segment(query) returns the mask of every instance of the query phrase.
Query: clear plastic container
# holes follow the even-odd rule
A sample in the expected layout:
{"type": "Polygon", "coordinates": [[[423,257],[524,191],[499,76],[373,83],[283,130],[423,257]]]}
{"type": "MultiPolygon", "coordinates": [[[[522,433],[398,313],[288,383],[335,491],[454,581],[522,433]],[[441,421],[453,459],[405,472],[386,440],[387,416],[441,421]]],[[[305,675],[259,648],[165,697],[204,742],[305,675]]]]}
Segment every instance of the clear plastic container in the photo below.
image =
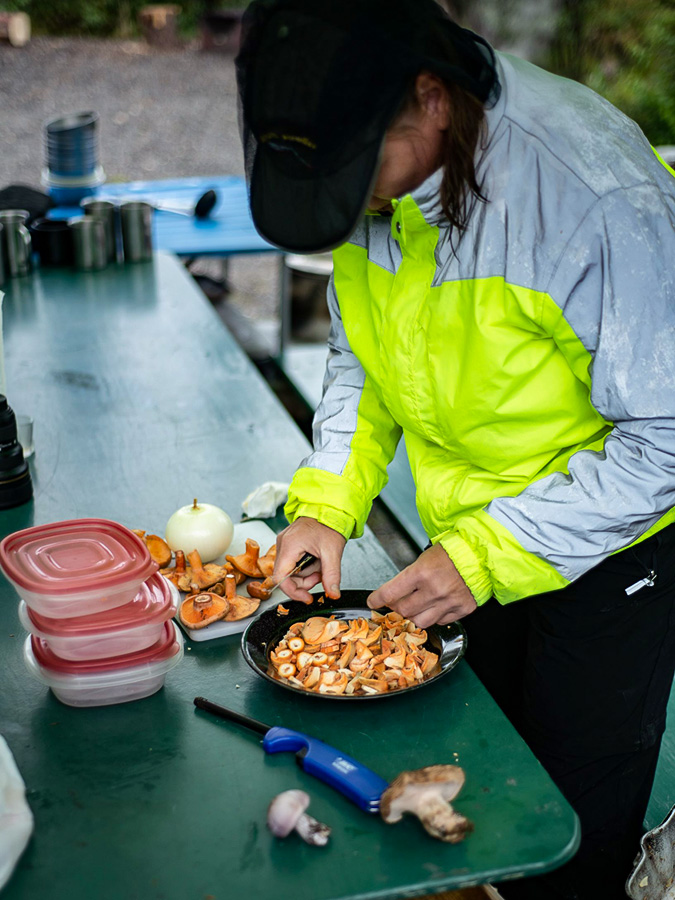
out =
{"type": "Polygon", "coordinates": [[[48,686],[59,700],[66,705],[78,707],[103,706],[124,703],[150,696],[162,688],[167,673],[180,662],[184,654],[182,636],[176,624],[168,620],[164,625],[161,639],[150,648],[127,656],[88,662],[63,661],[53,654],[44,640],[33,635],[28,636],[24,646],[24,660],[29,673],[48,686]]]}
{"type": "Polygon", "coordinates": [[[22,600],[19,606],[19,617],[24,628],[45,641],[49,649],[61,659],[75,661],[87,661],[109,658],[138,652],[152,646],[161,638],[164,623],[174,616],[176,609],[176,600],[170,583],[161,575],[155,574],[143,584],[132,602],[96,615],[58,619],[43,616],[28,609],[22,600]]]}
{"type": "Polygon", "coordinates": [[[158,570],[158,566],[152,559],[144,542],[130,530],[117,523],[102,519],[80,519],[37,526],[11,534],[0,543],[0,566],[28,607],[39,614],[53,618],[85,616],[99,613],[130,603],[136,595],[142,583],[158,570]]]}

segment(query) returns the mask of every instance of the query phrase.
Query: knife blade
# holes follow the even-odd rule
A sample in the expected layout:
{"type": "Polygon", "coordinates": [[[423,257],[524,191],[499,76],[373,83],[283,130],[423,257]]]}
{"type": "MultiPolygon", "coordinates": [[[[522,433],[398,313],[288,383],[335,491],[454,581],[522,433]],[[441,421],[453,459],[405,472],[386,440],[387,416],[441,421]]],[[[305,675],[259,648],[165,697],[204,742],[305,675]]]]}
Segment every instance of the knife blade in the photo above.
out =
{"type": "Polygon", "coordinates": [[[309,735],[281,726],[271,726],[201,697],[196,697],[193,702],[197,708],[222,718],[235,722],[263,735],[262,747],[266,753],[294,752],[299,765],[303,770],[327,784],[344,795],[363,811],[375,814],[379,812],[380,797],[389,785],[384,779],[367,767],[333,747],[309,735]]]}
{"type": "Polygon", "coordinates": [[[318,558],[310,553],[306,553],[298,562],[295,568],[275,582],[273,584],[272,591],[278,587],[288,578],[296,575],[318,558]]]}

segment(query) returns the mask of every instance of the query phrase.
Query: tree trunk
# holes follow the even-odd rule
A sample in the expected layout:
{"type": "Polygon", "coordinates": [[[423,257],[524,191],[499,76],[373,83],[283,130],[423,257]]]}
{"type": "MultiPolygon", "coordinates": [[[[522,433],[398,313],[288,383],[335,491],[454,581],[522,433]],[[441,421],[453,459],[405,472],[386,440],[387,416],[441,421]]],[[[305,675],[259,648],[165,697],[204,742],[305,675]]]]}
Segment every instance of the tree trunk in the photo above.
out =
{"type": "Polygon", "coordinates": [[[178,37],[177,28],[181,7],[174,4],[158,4],[144,7],[140,10],[138,18],[143,36],[149,45],[164,48],[175,48],[180,42],[178,37]]]}

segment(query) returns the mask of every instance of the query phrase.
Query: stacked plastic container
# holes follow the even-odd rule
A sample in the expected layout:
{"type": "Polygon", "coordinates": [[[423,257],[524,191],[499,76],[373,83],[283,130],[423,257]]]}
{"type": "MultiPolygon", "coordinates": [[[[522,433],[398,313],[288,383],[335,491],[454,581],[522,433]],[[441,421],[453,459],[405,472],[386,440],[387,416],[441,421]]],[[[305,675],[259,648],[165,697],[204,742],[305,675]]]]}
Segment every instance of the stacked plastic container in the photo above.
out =
{"type": "Polygon", "coordinates": [[[135,700],[153,694],[163,686],[167,672],[182,660],[183,638],[172,620],[176,607],[176,594],[169,582],[161,576],[143,541],[127,528],[105,519],[83,519],[38,526],[11,534],[0,543],[0,566],[20,595],[19,616],[29,635],[24,646],[24,659],[29,672],[51,688],[57,699],[70,706],[103,706],[135,700]]]}

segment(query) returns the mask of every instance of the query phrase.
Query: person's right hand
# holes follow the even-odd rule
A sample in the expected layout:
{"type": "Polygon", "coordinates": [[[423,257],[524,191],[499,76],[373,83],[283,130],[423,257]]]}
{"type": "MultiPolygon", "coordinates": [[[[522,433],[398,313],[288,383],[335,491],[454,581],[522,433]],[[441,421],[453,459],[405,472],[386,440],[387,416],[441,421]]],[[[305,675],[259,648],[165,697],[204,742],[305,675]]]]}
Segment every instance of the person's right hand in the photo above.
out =
{"type": "Polygon", "coordinates": [[[340,595],[341,557],[347,540],[338,532],[309,517],[300,517],[277,536],[277,552],[273,576],[276,581],[293,570],[304,554],[308,552],[317,557],[317,561],[306,567],[301,573],[284,581],[281,589],[292,599],[311,604],[314,596],[308,591],[321,581],[328,597],[338,599],[340,595]]]}

